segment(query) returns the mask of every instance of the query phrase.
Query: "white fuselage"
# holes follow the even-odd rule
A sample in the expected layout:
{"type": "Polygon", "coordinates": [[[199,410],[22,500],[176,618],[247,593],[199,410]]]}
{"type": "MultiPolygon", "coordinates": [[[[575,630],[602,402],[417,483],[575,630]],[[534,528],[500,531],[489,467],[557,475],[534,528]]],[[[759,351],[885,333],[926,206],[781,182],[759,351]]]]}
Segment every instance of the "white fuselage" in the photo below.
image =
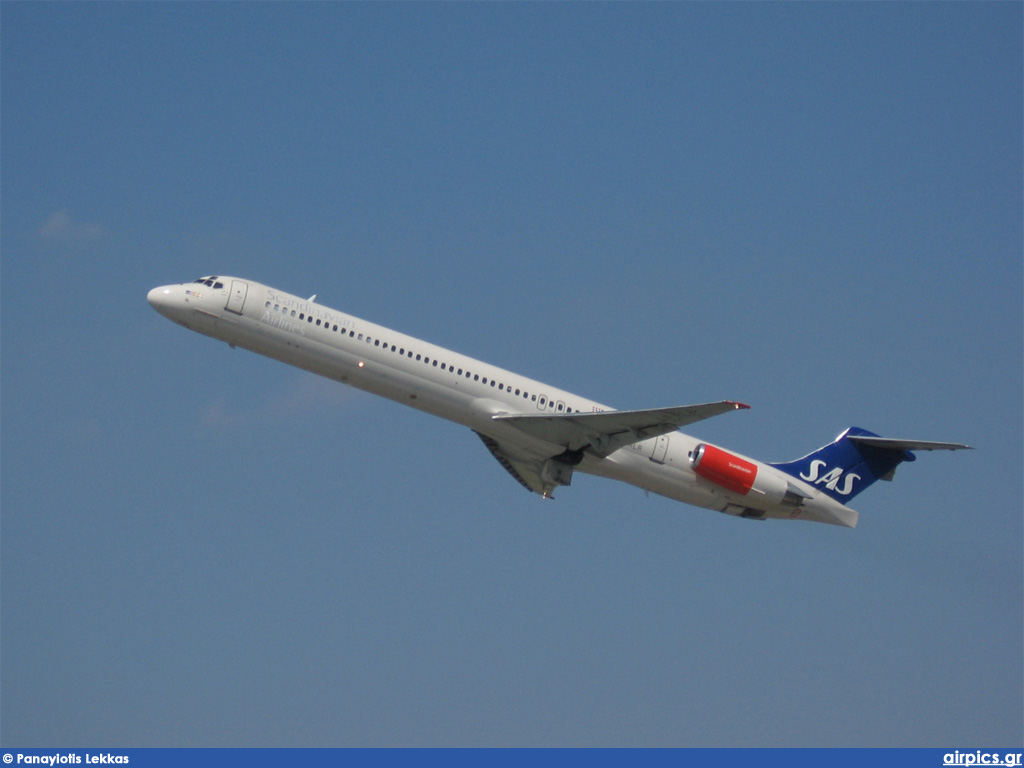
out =
{"type": "MultiPolygon", "coordinates": [[[[563,414],[614,411],[608,406],[324,306],[253,281],[220,276],[209,281],[163,286],[153,289],[147,298],[157,311],[189,329],[404,404],[463,425],[496,442],[513,446],[519,455],[544,460],[562,453],[567,448],[524,433],[493,417],[504,414],[563,414]]],[[[799,505],[752,501],[697,475],[691,465],[692,454],[701,441],[679,431],[631,443],[603,457],[585,451],[575,467],[576,471],[623,481],[663,496],[698,506],[745,516],[804,519],[854,527],[857,513],[787,475],[784,482],[799,487],[803,498],[799,505]]],[[[773,467],[742,456],[767,478],[782,474],[773,467]]]]}

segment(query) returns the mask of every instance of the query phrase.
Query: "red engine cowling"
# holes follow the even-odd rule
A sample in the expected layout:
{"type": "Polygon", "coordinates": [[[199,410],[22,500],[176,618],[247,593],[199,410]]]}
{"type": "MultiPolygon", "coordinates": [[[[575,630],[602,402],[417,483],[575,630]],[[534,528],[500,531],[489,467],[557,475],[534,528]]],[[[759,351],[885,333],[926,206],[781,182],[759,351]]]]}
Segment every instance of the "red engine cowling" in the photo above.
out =
{"type": "Polygon", "coordinates": [[[754,485],[758,472],[758,467],[752,463],[716,447],[701,443],[695,449],[691,458],[691,464],[696,474],[728,490],[745,496],[754,485]]]}

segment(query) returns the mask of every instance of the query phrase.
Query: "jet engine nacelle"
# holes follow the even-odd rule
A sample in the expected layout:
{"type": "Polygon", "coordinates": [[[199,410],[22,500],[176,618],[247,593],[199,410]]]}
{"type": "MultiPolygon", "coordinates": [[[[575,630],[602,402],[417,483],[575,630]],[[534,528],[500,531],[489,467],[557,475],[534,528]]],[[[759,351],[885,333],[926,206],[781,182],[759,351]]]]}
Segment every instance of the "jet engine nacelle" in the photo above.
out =
{"type": "Polygon", "coordinates": [[[780,506],[793,507],[800,506],[808,496],[780,473],[769,467],[762,467],[741,457],[711,445],[700,443],[691,455],[691,465],[696,474],[743,498],[743,505],[760,509],[769,509],[780,506]]]}

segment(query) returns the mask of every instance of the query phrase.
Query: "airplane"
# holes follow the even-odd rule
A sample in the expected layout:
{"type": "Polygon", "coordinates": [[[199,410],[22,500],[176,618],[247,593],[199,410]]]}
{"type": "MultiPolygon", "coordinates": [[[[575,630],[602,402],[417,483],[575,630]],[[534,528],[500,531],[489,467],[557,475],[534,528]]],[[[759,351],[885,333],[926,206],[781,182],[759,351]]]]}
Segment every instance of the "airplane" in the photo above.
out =
{"type": "Polygon", "coordinates": [[[730,400],[699,404],[641,410],[619,410],[319,304],[315,295],[305,298],[243,278],[207,275],[192,282],[156,287],[148,293],[148,302],[160,314],[193,331],[430,413],[472,429],[501,466],[527,490],[551,499],[556,488],[570,485],[575,471],[618,480],[671,499],[742,518],[802,520],[855,528],[860,514],[845,504],[877,480],[891,480],[898,464],[915,460],[914,451],[970,449],[964,444],[886,438],[856,427],[845,430],[831,443],[793,462],[767,464],[684,434],[679,428],[711,417],[750,406],[730,400]]]}

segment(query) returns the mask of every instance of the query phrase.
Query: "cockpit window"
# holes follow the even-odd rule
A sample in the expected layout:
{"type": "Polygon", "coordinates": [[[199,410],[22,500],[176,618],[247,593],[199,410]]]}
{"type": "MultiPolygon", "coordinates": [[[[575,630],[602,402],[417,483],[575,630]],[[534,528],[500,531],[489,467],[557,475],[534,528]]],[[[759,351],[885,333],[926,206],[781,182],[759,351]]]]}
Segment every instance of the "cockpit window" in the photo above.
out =
{"type": "Polygon", "coordinates": [[[207,277],[202,277],[194,281],[194,283],[203,284],[209,287],[220,289],[224,287],[223,282],[218,281],[217,276],[209,276],[207,277]]]}

